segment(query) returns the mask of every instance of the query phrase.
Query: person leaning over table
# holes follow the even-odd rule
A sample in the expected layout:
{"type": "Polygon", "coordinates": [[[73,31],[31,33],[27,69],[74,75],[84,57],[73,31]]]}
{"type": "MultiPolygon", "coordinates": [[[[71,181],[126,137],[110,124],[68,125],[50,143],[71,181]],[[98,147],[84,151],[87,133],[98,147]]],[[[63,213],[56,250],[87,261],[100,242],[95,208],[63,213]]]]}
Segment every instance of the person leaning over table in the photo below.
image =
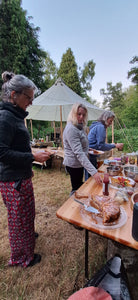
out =
{"type": "MultiPolygon", "coordinates": [[[[110,126],[112,123],[115,117],[114,113],[111,111],[104,111],[99,118],[99,119],[91,124],[90,129],[88,134],[89,148],[90,148],[102,151],[108,151],[114,148],[121,150],[123,149],[123,143],[116,143],[118,144],[112,143],[107,143],[105,142],[106,138],[106,128],[110,126]]],[[[97,156],[95,155],[89,154],[89,158],[91,163],[97,168],[97,156]]],[[[87,171],[86,169],[85,171],[85,180],[87,180],[90,175],[87,171]]]]}
{"type": "Polygon", "coordinates": [[[9,238],[11,250],[11,256],[9,261],[9,265],[19,265],[23,267],[33,266],[41,260],[41,254],[34,254],[35,242],[34,222],[35,214],[35,210],[34,195],[32,181],[32,163],[34,160],[42,163],[48,159],[49,159],[49,153],[40,151],[34,154],[31,153],[29,133],[24,123],[24,119],[28,114],[26,111],[27,107],[32,104],[34,98],[34,94],[37,89],[34,83],[29,79],[23,75],[10,75],[7,71],[2,74],[2,79],[3,77],[5,82],[2,88],[2,99],[4,99],[0,104],[0,190],[5,205],[7,209],[8,219],[9,238]]]}
{"type": "Polygon", "coordinates": [[[77,103],[73,105],[68,117],[66,126],[63,133],[64,154],[64,158],[63,163],[66,167],[66,169],[70,176],[72,188],[71,194],[70,195],[74,193],[83,183],[83,179],[84,169],[85,167],[89,173],[94,177],[95,180],[99,185],[102,181],[101,177],[98,173],[96,169],[90,162],[88,158],[88,154],[89,146],[87,135],[85,131],[87,120],[88,113],[87,109],[84,105],[80,103],[77,103]]]}

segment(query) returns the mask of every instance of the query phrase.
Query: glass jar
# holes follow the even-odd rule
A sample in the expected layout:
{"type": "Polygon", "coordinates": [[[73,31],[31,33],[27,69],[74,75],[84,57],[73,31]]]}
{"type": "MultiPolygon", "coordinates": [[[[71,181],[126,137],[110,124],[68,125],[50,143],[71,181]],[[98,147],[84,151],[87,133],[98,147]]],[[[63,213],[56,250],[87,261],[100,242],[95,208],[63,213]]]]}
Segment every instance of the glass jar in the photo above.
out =
{"type": "Polygon", "coordinates": [[[129,164],[135,164],[135,156],[129,156],[129,164]]]}
{"type": "Polygon", "coordinates": [[[128,156],[126,154],[122,153],[121,158],[121,164],[124,165],[128,163],[128,156]]]}

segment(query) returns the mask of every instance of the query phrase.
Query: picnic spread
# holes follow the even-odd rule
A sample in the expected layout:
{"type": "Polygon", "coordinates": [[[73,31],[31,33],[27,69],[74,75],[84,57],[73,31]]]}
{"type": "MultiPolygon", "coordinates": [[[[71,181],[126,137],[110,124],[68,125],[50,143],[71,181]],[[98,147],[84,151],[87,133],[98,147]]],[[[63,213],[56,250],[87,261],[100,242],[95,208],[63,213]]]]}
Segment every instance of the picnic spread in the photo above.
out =
{"type": "MultiPolygon", "coordinates": [[[[114,166],[121,166],[118,176],[113,176],[109,175],[109,195],[104,197],[103,192],[103,185],[96,183],[93,177],[91,177],[60,207],[56,213],[57,217],[74,225],[80,227],[84,228],[86,232],[85,239],[85,274],[87,279],[88,273],[88,231],[91,231],[99,235],[104,236],[123,245],[130,247],[130,248],[138,250],[138,243],[132,236],[132,231],[133,209],[131,198],[132,198],[133,194],[138,194],[138,182],[132,178],[124,176],[124,168],[132,165],[128,162],[122,165],[121,163],[121,159],[113,157],[111,157],[107,160],[105,160],[98,170],[102,177],[108,171],[108,167],[112,165],[112,161],[114,166]],[[93,211],[95,208],[98,212],[93,211]]],[[[137,160],[135,160],[135,166],[137,172],[137,160]]]]}

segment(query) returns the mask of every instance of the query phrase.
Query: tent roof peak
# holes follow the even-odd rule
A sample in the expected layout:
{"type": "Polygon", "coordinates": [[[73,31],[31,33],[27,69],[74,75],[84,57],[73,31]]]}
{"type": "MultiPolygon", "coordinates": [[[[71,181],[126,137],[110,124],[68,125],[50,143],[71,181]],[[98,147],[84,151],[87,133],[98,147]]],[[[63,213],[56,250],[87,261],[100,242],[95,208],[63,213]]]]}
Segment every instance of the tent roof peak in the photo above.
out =
{"type": "Polygon", "coordinates": [[[60,77],[56,80],[55,85],[60,84],[62,85],[65,84],[65,83],[61,77],[60,77]]]}

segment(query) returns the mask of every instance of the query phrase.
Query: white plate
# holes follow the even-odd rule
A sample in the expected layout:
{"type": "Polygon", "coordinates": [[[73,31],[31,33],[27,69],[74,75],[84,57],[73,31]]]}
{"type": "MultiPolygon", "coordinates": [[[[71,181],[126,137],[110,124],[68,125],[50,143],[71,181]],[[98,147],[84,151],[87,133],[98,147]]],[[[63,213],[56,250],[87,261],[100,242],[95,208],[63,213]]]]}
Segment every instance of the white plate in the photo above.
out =
{"type": "MultiPolygon", "coordinates": [[[[115,176],[111,178],[111,184],[119,187],[123,187],[120,183],[119,185],[119,181],[118,183],[114,183],[112,182],[112,178],[118,179],[119,178],[123,178],[127,180],[129,180],[130,186],[134,186],[135,185],[135,181],[130,178],[122,176],[115,176]]],[[[125,187],[129,186],[127,185],[123,186],[125,187]]]]}
{"type": "Polygon", "coordinates": [[[125,224],[127,220],[127,216],[126,212],[123,207],[120,207],[120,215],[118,219],[113,222],[105,224],[103,224],[103,220],[102,217],[100,217],[93,213],[89,213],[82,207],[81,206],[80,211],[81,217],[90,225],[92,224],[93,227],[103,229],[111,230],[116,229],[121,227],[125,224]]]}

